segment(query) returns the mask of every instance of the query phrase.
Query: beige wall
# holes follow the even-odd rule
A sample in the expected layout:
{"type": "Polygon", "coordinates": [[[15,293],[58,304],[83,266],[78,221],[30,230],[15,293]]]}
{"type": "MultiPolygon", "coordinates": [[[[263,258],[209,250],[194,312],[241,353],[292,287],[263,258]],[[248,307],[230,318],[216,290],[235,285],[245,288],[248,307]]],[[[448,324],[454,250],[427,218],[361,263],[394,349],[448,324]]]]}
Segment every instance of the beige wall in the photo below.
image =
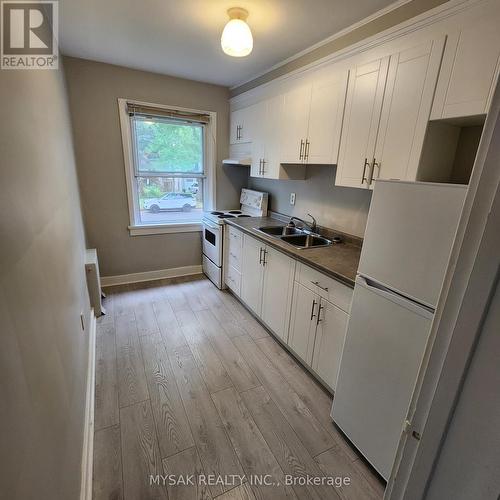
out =
{"type": "Polygon", "coordinates": [[[253,189],[269,192],[270,196],[270,209],[286,215],[305,218],[309,212],[315,217],[320,225],[336,229],[357,236],[363,237],[371,198],[371,191],[362,189],[339,187],[334,186],[334,179],[336,168],[332,166],[306,166],[306,180],[290,181],[285,181],[251,178],[249,183],[253,189]],[[296,202],[294,206],[290,205],[289,199],[292,192],[296,193],[296,202]]]}
{"type": "Polygon", "coordinates": [[[88,332],[90,313],[84,270],[84,239],[65,87],[62,71],[42,70],[0,71],[0,99],[2,114],[0,125],[0,146],[1,156],[0,179],[0,332],[1,339],[0,358],[0,497],[8,499],[36,500],[75,499],[79,496],[88,352],[88,332]],[[87,329],[83,333],[80,324],[80,313],[84,314],[87,329]]]}
{"type": "Polygon", "coordinates": [[[65,63],[74,133],[75,147],[86,231],[89,246],[97,248],[101,273],[105,276],[125,274],[201,264],[201,241],[199,232],[130,237],[127,228],[129,223],[122,144],[117,103],[119,97],[136,99],[154,103],[169,104],[217,112],[217,206],[238,206],[239,190],[247,181],[247,170],[222,167],[221,161],[228,153],[228,101],[229,93],[227,88],[75,58],[65,57],[65,63]]]}
{"type": "Polygon", "coordinates": [[[231,89],[231,95],[232,97],[298,69],[347,47],[354,44],[412,18],[446,2],[447,0],[413,0],[367,23],[362,26],[315,49],[246,83],[231,89]]]}

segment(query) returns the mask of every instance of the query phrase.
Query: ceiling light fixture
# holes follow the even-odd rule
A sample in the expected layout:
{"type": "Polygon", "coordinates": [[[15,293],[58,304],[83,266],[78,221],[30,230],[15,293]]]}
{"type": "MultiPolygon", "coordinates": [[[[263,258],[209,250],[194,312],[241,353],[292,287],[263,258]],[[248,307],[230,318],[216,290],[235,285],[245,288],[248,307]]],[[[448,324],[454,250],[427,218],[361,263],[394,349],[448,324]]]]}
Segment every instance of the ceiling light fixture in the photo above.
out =
{"type": "Polygon", "coordinates": [[[221,38],[221,46],[224,52],[229,55],[235,57],[244,57],[251,53],[253,46],[253,39],[251,31],[248,25],[245,21],[248,16],[248,11],[242,8],[235,7],[228,10],[227,12],[230,20],[224,28],[221,38]]]}

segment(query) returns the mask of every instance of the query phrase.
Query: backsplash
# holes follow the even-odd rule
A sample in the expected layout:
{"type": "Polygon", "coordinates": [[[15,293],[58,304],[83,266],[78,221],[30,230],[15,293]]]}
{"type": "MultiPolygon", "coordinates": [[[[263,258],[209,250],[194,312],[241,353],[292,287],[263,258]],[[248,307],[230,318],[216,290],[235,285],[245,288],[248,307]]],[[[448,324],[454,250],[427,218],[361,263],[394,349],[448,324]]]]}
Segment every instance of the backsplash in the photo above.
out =
{"type": "Polygon", "coordinates": [[[371,191],[362,189],[339,187],[334,186],[336,167],[321,165],[323,166],[306,166],[306,180],[287,181],[253,178],[249,178],[249,187],[256,190],[268,192],[270,204],[269,209],[283,214],[305,218],[309,212],[317,219],[318,224],[363,238],[371,197],[371,191]],[[290,205],[289,201],[291,192],[296,193],[295,205],[290,205]]]}

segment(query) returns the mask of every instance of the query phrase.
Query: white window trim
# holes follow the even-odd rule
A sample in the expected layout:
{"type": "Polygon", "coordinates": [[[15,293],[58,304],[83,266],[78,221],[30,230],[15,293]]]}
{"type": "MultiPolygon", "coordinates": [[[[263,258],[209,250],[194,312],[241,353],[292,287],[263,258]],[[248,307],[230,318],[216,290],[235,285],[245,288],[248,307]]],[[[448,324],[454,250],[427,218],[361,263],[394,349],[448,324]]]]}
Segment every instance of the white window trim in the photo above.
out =
{"type": "Polygon", "coordinates": [[[202,231],[202,223],[178,223],[136,224],[135,208],[137,204],[137,194],[134,188],[134,166],[130,120],[127,110],[127,103],[163,109],[172,109],[201,114],[207,114],[211,117],[206,127],[205,139],[204,143],[206,164],[204,165],[206,177],[203,183],[204,187],[203,210],[213,210],[216,197],[216,128],[216,112],[181,107],[173,105],[158,104],[123,98],[118,98],[118,102],[122,139],[129,217],[129,235],[134,236],[185,232],[193,232],[202,231]]]}

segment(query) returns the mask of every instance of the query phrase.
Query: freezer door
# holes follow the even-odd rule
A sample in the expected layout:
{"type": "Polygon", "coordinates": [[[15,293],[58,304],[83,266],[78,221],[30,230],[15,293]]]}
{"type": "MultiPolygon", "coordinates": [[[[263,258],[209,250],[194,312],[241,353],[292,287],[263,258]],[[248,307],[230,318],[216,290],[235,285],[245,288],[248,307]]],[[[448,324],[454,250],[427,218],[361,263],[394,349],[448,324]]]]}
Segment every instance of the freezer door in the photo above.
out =
{"type": "Polygon", "coordinates": [[[467,187],[458,185],[389,181],[377,181],[373,193],[363,245],[358,273],[371,278],[417,301],[435,308],[443,281],[467,187]]]}
{"type": "Polygon", "coordinates": [[[382,476],[388,480],[396,452],[398,443],[428,336],[432,319],[432,312],[358,277],[355,287],[351,311],[332,410],[332,418],[352,442],[382,476]]]}

